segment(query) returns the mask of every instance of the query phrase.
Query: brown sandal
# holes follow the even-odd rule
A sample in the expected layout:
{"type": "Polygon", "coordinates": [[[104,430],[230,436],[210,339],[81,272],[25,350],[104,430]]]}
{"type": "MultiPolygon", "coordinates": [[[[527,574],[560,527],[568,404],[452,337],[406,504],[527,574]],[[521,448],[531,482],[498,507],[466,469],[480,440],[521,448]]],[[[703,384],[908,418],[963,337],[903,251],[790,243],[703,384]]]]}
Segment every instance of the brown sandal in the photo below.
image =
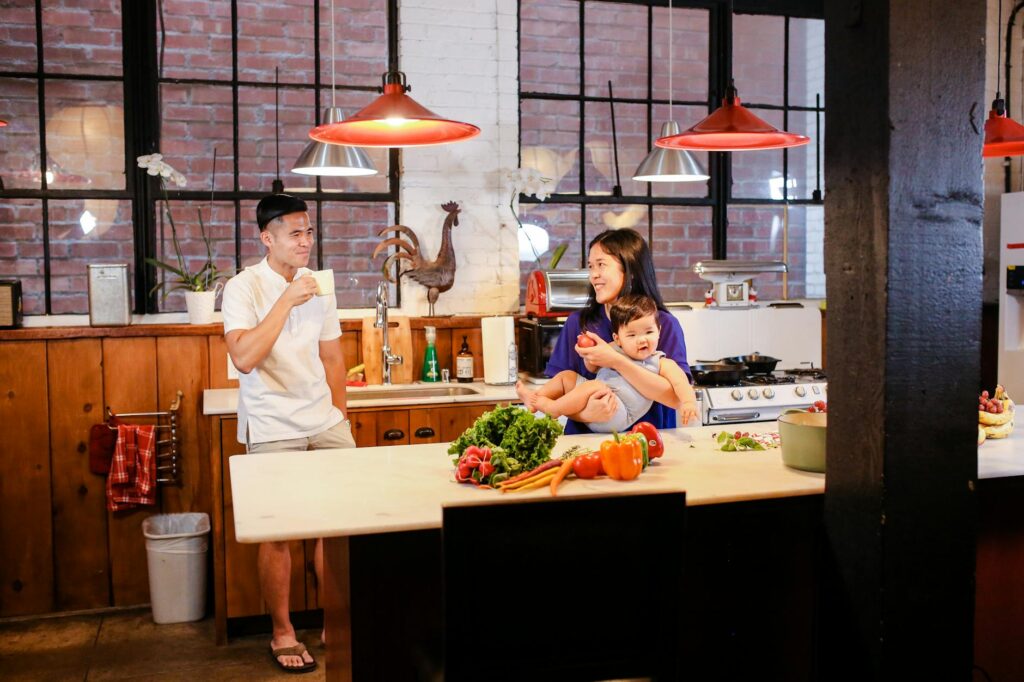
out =
{"type": "MultiPolygon", "coordinates": [[[[271,648],[271,654],[274,661],[280,669],[290,673],[305,673],[313,671],[317,668],[317,663],[314,657],[313,661],[306,662],[301,666],[285,666],[278,658],[282,656],[296,656],[301,658],[308,650],[304,644],[300,643],[293,646],[275,649],[271,648]]],[[[313,658],[311,652],[309,657],[313,658]]]]}

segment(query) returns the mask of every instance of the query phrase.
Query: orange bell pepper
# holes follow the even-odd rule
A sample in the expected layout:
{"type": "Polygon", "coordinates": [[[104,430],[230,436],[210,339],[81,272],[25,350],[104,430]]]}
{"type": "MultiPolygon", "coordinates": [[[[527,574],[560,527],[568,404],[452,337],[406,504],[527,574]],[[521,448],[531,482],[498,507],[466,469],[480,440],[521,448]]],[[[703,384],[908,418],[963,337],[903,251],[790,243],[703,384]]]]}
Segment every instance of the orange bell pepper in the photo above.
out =
{"type": "Polygon", "coordinates": [[[637,478],[643,469],[643,456],[641,444],[632,439],[621,439],[617,433],[613,433],[614,440],[602,442],[600,449],[600,458],[603,469],[612,479],[628,481],[637,478]]]}

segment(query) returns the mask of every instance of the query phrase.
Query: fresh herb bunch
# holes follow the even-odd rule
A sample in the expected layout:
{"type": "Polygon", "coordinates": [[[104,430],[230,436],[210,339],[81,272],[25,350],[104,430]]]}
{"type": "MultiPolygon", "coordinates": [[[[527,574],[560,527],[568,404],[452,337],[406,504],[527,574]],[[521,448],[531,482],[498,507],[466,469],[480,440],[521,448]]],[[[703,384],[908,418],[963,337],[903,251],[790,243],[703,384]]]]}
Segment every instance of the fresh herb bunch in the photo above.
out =
{"type": "Polygon", "coordinates": [[[495,475],[504,474],[503,478],[527,471],[550,459],[550,454],[558,438],[563,432],[562,426],[555,420],[548,417],[538,418],[524,409],[510,405],[500,406],[483,414],[450,445],[448,452],[456,466],[463,452],[472,445],[490,448],[492,455],[490,460],[495,470],[495,475]]]}
{"type": "Polygon", "coordinates": [[[728,452],[751,450],[766,450],[767,448],[760,442],[749,435],[736,435],[740,433],[722,432],[718,434],[716,439],[720,450],[728,452]]]}

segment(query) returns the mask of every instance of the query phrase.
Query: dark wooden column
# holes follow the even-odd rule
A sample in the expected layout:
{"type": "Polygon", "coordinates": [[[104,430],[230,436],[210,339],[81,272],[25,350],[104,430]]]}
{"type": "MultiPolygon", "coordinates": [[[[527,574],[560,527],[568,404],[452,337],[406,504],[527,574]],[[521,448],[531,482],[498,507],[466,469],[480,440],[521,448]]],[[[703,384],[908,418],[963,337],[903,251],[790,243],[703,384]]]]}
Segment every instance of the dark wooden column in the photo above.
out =
{"type": "Polygon", "coordinates": [[[826,0],[826,108],[829,116],[825,152],[826,267],[829,309],[829,412],[826,523],[832,568],[823,605],[822,680],[970,679],[972,660],[975,482],[977,471],[975,392],[979,379],[982,280],[982,128],[984,117],[985,1],[929,2],[922,0],[826,0]]]}

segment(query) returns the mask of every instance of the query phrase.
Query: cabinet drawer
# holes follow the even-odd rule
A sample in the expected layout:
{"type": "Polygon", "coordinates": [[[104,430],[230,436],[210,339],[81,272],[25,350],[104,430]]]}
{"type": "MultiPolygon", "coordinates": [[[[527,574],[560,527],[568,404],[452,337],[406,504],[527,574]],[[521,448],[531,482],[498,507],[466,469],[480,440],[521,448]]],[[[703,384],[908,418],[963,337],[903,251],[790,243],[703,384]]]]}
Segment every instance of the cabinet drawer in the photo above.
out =
{"type": "Polygon", "coordinates": [[[405,445],[410,443],[410,434],[409,430],[410,424],[409,411],[405,410],[385,411],[376,413],[376,445],[381,446],[405,445]]]}
{"type": "Polygon", "coordinates": [[[438,408],[423,408],[410,410],[409,415],[410,444],[441,442],[441,416],[438,408]]]}

